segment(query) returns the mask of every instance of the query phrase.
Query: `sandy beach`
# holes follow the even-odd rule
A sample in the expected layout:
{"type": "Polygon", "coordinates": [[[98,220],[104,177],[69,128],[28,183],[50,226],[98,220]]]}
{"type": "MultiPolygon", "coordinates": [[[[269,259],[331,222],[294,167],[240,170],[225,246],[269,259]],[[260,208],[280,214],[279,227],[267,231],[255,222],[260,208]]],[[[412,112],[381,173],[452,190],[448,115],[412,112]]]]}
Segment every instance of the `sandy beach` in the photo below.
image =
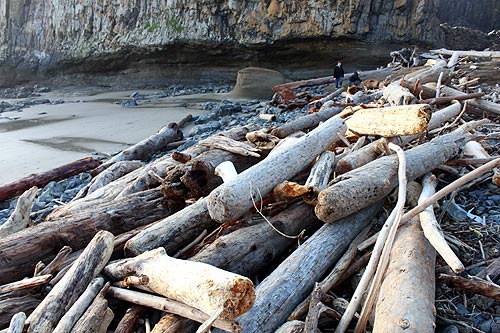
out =
{"type": "MultiPolygon", "coordinates": [[[[121,150],[148,137],[169,123],[178,121],[189,114],[195,115],[207,112],[201,109],[201,103],[212,100],[217,101],[224,98],[226,94],[205,94],[169,97],[134,107],[122,107],[118,102],[129,97],[134,91],[120,91],[85,95],[64,93],[48,93],[41,97],[53,100],[61,99],[66,102],[58,105],[44,104],[25,109],[21,112],[5,112],[0,114],[0,141],[1,145],[0,164],[0,184],[8,183],[34,173],[42,172],[87,156],[107,155],[121,150]]],[[[147,94],[153,91],[138,91],[147,94]]],[[[189,131],[188,127],[183,130],[185,134],[189,131]]]]}

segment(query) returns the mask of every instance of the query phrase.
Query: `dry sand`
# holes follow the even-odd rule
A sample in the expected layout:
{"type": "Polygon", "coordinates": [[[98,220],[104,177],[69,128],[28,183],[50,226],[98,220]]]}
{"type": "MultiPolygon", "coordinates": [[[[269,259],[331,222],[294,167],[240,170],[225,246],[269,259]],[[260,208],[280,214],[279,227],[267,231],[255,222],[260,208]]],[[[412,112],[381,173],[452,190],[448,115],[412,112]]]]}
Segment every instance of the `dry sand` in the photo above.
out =
{"type": "MultiPolygon", "coordinates": [[[[7,183],[35,173],[39,173],[93,154],[104,155],[119,151],[150,136],[168,123],[178,121],[188,114],[196,115],[207,112],[201,109],[200,103],[212,100],[220,100],[227,96],[220,94],[205,94],[164,98],[153,103],[131,108],[123,107],[115,103],[130,96],[131,91],[124,91],[81,96],[52,93],[42,96],[51,99],[63,99],[66,103],[58,105],[45,104],[31,107],[20,112],[8,112],[0,113],[0,184],[7,183]]],[[[142,93],[152,93],[147,91],[138,91],[142,93]]],[[[187,134],[188,128],[183,130],[187,134]]]]}

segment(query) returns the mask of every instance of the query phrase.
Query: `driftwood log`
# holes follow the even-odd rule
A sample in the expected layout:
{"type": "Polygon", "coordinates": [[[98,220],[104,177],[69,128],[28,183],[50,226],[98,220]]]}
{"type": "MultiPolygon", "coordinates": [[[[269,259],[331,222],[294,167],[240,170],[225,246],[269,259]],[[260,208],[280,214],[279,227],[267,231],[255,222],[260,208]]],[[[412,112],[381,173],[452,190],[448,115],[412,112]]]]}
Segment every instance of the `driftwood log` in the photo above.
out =
{"type": "Polygon", "coordinates": [[[269,219],[269,223],[265,222],[237,230],[227,235],[222,236],[194,256],[189,260],[203,262],[239,274],[246,276],[252,276],[265,267],[270,264],[296,241],[295,236],[299,234],[304,230],[310,230],[319,227],[319,223],[314,214],[313,208],[305,203],[299,203],[289,208],[269,219]]]}
{"type": "Polygon", "coordinates": [[[284,124],[279,127],[272,130],[270,134],[279,138],[284,138],[291,134],[296,132],[301,131],[315,127],[320,123],[327,120],[340,113],[344,108],[338,107],[331,108],[326,108],[316,113],[311,114],[303,116],[291,121],[284,124]]]}
{"type": "Polygon", "coordinates": [[[222,270],[207,264],[177,259],[167,256],[163,247],[152,251],[146,252],[134,258],[120,260],[105,267],[106,274],[116,280],[120,280],[131,275],[139,276],[144,275],[149,279],[145,285],[137,285],[138,288],[148,290],[196,308],[207,314],[211,314],[223,307],[222,318],[231,320],[245,312],[252,306],[255,298],[253,284],[248,278],[222,270]]]}
{"type": "Polygon", "coordinates": [[[101,164],[101,162],[91,157],[87,157],[42,173],[34,174],[13,182],[6,184],[0,186],[0,202],[11,198],[22,193],[35,185],[40,188],[43,187],[50,182],[65,179],[72,176],[92,169],[101,164]]]}
{"type": "Polygon", "coordinates": [[[282,325],[288,316],[301,301],[306,298],[313,289],[314,285],[341,256],[358,233],[368,225],[381,206],[377,204],[354,214],[334,224],[324,225],[277,267],[256,289],[256,300],[254,306],[245,314],[237,318],[246,333],[261,332],[272,332],[282,325]]]}
{"type": "Polygon", "coordinates": [[[345,133],[346,128],[343,120],[336,118],[331,118],[298,140],[285,151],[272,155],[241,173],[235,180],[225,183],[213,191],[208,197],[208,208],[210,216],[216,221],[225,222],[239,218],[253,205],[253,201],[258,201],[260,196],[266,195],[278,184],[290,178],[307,167],[312,161],[338,139],[337,135],[345,133]]]}
{"type": "Polygon", "coordinates": [[[442,281],[454,287],[464,291],[485,296],[493,299],[500,302],[500,287],[496,284],[492,283],[488,281],[479,281],[466,278],[458,276],[453,276],[445,274],[441,274],[436,278],[440,281],[442,281]]]}
{"type": "MultiPolygon", "coordinates": [[[[421,228],[419,218],[415,217],[398,230],[390,255],[390,259],[379,293],[375,309],[375,318],[373,332],[381,333],[390,332],[434,332],[435,328],[434,298],[435,290],[434,272],[436,253],[425,237],[421,228]]],[[[428,198],[432,193],[424,190],[421,197],[428,198]]]]}
{"type": "MultiPolygon", "coordinates": [[[[487,100],[481,99],[473,99],[468,101],[468,104],[477,108],[484,111],[492,113],[496,115],[500,115],[500,104],[491,102],[487,100]]],[[[442,93],[446,96],[454,97],[467,95],[466,94],[461,92],[458,90],[448,87],[442,87],[442,93]]]]}
{"type": "Polygon", "coordinates": [[[138,255],[147,251],[160,247],[164,247],[167,253],[173,255],[175,251],[198,236],[202,231],[218,224],[210,218],[207,206],[207,198],[202,198],[195,203],[165,218],[139,233],[126,242],[125,247],[126,252],[138,255]]]}
{"type": "Polygon", "coordinates": [[[24,312],[20,312],[13,316],[7,331],[7,333],[21,333],[23,332],[26,319],[26,315],[24,312]]]}
{"type": "Polygon", "coordinates": [[[63,333],[70,332],[78,321],[89,307],[104,286],[104,279],[101,277],[97,277],[92,281],[87,288],[71,307],[63,316],[59,321],[57,325],[51,333],[63,333]]]}
{"type": "Polygon", "coordinates": [[[69,307],[75,302],[86,289],[94,277],[100,272],[111,256],[113,249],[113,242],[114,238],[112,234],[106,231],[100,231],[95,236],[60,282],[54,286],[54,287],[35,310],[27,319],[28,329],[28,333],[37,333],[52,332],[69,307]]]}
{"type": "Polygon", "coordinates": [[[170,123],[170,124],[161,128],[157,133],[134,145],[122,151],[118,154],[96,168],[92,172],[94,175],[99,173],[118,161],[131,160],[146,160],[152,157],[156,153],[160,151],[169,143],[183,139],[183,134],[176,123],[170,123]]]}
{"type": "Polygon", "coordinates": [[[108,306],[108,302],[105,298],[105,295],[109,287],[109,283],[107,283],[93,300],[86,310],[77,322],[76,322],[71,331],[66,331],[72,333],[106,333],[107,329],[114,317],[114,313],[108,306]]]}
{"type": "MultiPolygon", "coordinates": [[[[333,185],[320,192],[315,210],[317,217],[326,223],[330,223],[351,214],[380,200],[390,193],[397,185],[397,156],[386,156],[371,162],[362,167],[351,171],[335,179],[333,185]]],[[[427,143],[420,145],[405,152],[407,163],[407,180],[412,180],[434,169],[456,155],[467,140],[465,136],[469,128],[464,125],[452,133],[438,137],[427,143]]]]}
{"type": "Polygon", "coordinates": [[[155,325],[151,333],[168,333],[189,332],[195,332],[200,324],[194,321],[171,314],[167,314],[161,318],[159,322],[155,325]]]}
{"type": "MultiPolygon", "coordinates": [[[[206,321],[211,316],[197,309],[180,302],[161,297],[139,292],[115,287],[110,287],[106,296],[120,300],[136,304],[179,315],[196,321],[202,323],[206,321]]],[[[230,332],[241,332],[238,324],[233,321],[222,319],[218,319],[214,324],[214,326],[230,332]]]]}
{"type": "Polygon", "coordinates": [[[17,314],[20,310],[25,313],[30,313],[41,303],[39,297],[31,295],[26,295],[22,296],[15,296],[0,300],[0,327],[6,327],[10,322],[13,316],[17,314]]]}
{"type": "Polygon", "coordinates": [[[383,89],[383,98],[392,105],[406,105],[413,104],[417,102],[417,98],[406,88],[402,87],[399,83],[392,83],[383,89]]]}
{"type": "Polygon", "coordinates": [[[450,50],[442,48],[441,49],[437,49],[431,50],[429,51],[434,54],[439,54],[452,56],[454,54],[458,54],[459,57],[467,57],[488,58],[500,58],[500,51],[484,51],[462,50],[450,50]]]}
{"type": "MultiPolygon", "coordinates": [[[[377,140],[363,147],[356,151],[352,152],[339,160],[336,167],[336,172],[342,174],[362,166],[376,159],[382,151],[382,147],[381,140],[377,140]]],[[[428,130],[433,130],[438,128],[444,124],[447,121],[454,118],[460,114],[461,108],[460,103],[456,102],[451,105],[433,113],[428,124],[428,130]]],[[[402,145],[408,143],[417,137],[416,135],[409,135],[401,138],[402,145]]]]}
{"type": "Polygon", "coordinates": [[[51,260],[58,252],[62,246],[69,244],[75,251],[85,247],[98,230],[107,230],[115,234],[120,234],[155,221],[168,215],[170,210],[162,205],[164,199],[159,191],[151,190],[132,195],[118,203],[95,205],[91,211],[87,210],[80,213],[75,213],[48,223],[41,223],[0,240],[0,246],[4,260],[0,260],[0,283],[6,283],[18,280],[30,274],[38,261],[51,260]]]}
{"type": "Polygon", "coordinates": [[[138,322],[141,318],[146,309],[144,306],[135,305],[128,309],[125,314],[115,328],[114,333],[134,333],[136,330],[136,326],[138,322]]]}
{"type": "Polygon", "coordinates": [[[14,211],[8,219],[4,224],[0,225],[0,238],[2,238],[19,231],[25,229],[31,222],[30,214],[32,205],[35,198],[38,192],[38,188],[36,186],[31,188],[25,192],[19,197],[15,207],[14,211]]]}
{"type": "Polygon", "coordinates": [[[430,107],[426,104],[417,104],[413,105],[397,106],[391,107],[366,109],[355,112],[350,118],[346,120],[346,125],[350,131],[360,135],[377,135],[385,137],[391,137],[416,134],[421,133],[426,131],[428,127],[428,123],[431,117],[431,112],[430,107]]]}

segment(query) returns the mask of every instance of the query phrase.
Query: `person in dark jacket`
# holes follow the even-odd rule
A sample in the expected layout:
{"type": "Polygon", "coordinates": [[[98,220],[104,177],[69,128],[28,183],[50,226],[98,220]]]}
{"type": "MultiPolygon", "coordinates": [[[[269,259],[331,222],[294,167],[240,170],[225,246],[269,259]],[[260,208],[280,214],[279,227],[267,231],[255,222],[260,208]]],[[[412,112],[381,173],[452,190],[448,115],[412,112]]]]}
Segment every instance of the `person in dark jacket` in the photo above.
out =
{"type": "Polygon", "coordinates": [[[349,81],[349,85],[357,85],[361,83],[362,81],[359,76],[359,75],[361,72],[362,71],[358,69],[350,76],[349,81]]]}
{"type": "Polygon", "coordinates": [[[344,75],[344,70],[342,66],[341,61],[339,60],[334,70],[334,76],[335,80],[336,88],[340,88],[342,86],[344,75]]]}

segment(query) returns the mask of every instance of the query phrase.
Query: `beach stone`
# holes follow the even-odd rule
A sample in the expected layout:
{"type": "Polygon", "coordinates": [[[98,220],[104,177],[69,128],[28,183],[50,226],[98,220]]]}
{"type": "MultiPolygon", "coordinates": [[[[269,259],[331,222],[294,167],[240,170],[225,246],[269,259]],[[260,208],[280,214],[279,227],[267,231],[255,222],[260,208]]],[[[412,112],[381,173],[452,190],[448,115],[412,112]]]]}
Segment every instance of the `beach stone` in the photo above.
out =
{"type": "Polygon", "coordinates": [[[229,94],[230,98],[255,99],[270,99],[274,95],[273,86],[285,83],[285,77],[279,72],[274,70],[256,67],[249,67],[238,71],[236,84],[233,90],[229,94]]]}
{"type": "Polygon", "coordinates": [[[226,116],[241,112],[242,108],[240,104],[238,103],[233,103],[226,101],[224,101],[224,102],[214,109],[213,112],[220,116],[226,116]]]}

